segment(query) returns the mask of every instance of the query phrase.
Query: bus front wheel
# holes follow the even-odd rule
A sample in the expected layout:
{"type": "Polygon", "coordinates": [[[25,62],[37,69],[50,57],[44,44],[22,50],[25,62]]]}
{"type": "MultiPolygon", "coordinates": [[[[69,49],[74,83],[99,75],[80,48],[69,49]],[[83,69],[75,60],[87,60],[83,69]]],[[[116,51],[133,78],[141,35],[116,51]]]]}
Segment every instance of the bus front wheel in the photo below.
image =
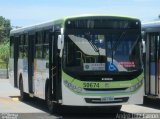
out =
{"type": "Polygon", "coordinates": [[[114,113],[119,113],[122,107],[122,105],[118,105],[116,106],[112,106],[110,109],[111,112],[114,113]]]}

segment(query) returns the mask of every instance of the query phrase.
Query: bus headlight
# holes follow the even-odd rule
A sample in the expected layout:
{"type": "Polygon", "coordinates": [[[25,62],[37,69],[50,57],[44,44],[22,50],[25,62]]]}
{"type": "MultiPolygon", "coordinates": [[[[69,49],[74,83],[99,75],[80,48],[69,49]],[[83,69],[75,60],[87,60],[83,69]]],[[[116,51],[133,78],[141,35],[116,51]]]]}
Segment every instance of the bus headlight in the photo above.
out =
{"type": "Polygon", "coordinates": [[[130,87],[130,92],[132,92],[139,88],[139,86],[140,88],[143,83],[143,80],[140,81],[136,84],[130,87]]]}
{"type": "Polygon", "coordinates": [[[68,87],[70,89],[76,92],[82,92],[83,90],[83,89],[79,87],[74,85],[66,80],[64,80],[64,85],[68,87]]]}

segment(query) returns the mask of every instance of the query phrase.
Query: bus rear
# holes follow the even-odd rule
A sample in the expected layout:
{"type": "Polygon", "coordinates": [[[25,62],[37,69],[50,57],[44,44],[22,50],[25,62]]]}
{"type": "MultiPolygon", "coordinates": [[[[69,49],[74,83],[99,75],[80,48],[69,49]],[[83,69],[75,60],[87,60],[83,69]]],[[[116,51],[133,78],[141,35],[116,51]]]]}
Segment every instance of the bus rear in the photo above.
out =
{"type": "Polygon", "coordinates": [[[142,62],[141,55],[142,57],[141,46],[141,22],[137,19],[127,18],[123,17],[101,16],[94,16],[90,17],[81,17],[69,18],[65,20],[64,27],[64,45],[62,53],[62,105],[83,106],[107,106],[129,104],[143,104],[143,75],[142,62]]]}

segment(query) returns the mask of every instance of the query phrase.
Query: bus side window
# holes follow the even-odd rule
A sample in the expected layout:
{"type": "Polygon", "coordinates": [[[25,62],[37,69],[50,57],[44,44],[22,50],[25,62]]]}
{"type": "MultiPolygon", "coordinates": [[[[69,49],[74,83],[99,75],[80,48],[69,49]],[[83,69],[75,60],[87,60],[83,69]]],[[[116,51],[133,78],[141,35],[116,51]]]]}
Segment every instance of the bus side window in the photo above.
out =
{"type": "Polygon", "coordinates": [[[153,34],[149,37],[151,38],[150,42],[151,46],[150,52],[151,58],[151,60],[153,63],[156,59],[155,55],[156,56],[155,42],[156,38],[155,34],[153,34]]]}
{"type": "Polygon", "coordinates": [[[24,52],[23,45],[24,44],[23,40],[24,42],[23,35],[20,35],[19,40],[19,58],[23,58],[23,50],[24,52]]]}
{"type": "Polygon", "coordinates": [[[44,30],[43,39],[43,59],[48,60],[49,60],[49,32],[51,31],[47,30],[45,32],[44,30]]]}
{"type": "Polygon", "coordinates": [[[24,58],[27,58],[28,56],[28,35],[26,33],[24,36],[24,58]]]}
{"type": "Polygon", "coordinates": [[[42,43],[43,39],[42,31],[40,31],[36,33],[36,37],[35,48],[36,53],[35,54],[35,58],[40,59],[42,59],[42,53],[43,43],[42,45],[43,41],[42,43]]]}

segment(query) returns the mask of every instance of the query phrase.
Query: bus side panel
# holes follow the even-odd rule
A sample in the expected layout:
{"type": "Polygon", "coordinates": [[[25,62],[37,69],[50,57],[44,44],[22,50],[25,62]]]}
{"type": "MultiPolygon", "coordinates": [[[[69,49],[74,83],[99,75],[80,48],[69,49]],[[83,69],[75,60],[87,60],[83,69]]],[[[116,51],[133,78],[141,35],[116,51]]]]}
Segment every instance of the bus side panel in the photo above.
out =
{"type": "Polygon", "coordinates": [[[156,95],[156,87],[155,89],[156,83],[156,69],[155,71],[156,63],[155,62],[151,62],[150,65],[150,88],[151,86],[150,92],[151,94],[156,95]]]}
{"type": "Polygon", "coordinates": [[[26,70],[26,67],[28,67],[28,60],[25,58],[24,59],[20,58],[19,60],[18,58],[18,81],[19,83],[19,79],[22,78],[23,82],[23,84],[24,92],[29,93],[28,84],[28,68],[26,70]],[[21,76],[23,77],[20,77],[21,76]]]}
{"type": "Polygon", "coordinates": [[[35,96],[41,98],[41,99],[45,99],[45,89],[46,79],[48,79],[49,75],[49,71],[47,67],[46,68],[47,60],[45,60],[35,59],[34,62],[34,92],[35,96]]]}
{"type": "Polygon", "coordinates": [[[14,60],[15,59],[11,58],[9,60],[9,80],[11,85],[14,86],[14,60]]]}

